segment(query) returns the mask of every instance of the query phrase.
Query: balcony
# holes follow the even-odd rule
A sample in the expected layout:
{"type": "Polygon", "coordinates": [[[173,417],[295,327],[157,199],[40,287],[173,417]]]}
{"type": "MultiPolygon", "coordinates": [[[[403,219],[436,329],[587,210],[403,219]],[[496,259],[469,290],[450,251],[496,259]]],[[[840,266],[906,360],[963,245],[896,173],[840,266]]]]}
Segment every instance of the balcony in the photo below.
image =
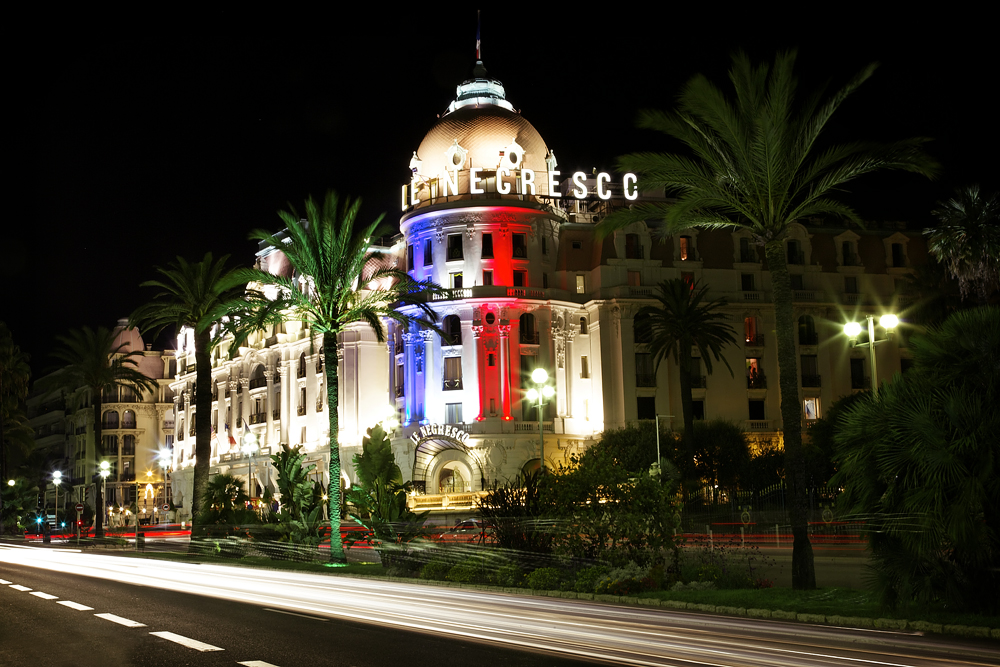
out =
{"type": "Polygon", "coordinates": [[[306,406],[304,405],[300,405],[298,406],[297,407],[297,415],[301,416],[306,414],[306,406]]]}
{"type": "Polygon", "coordinates": [[[395,395],[398,399],[398,397],[402,397],[404,396],[404,392],[405,390],[404,385],[400,384],[400,385],[395,386],[395,395]]]}
{"type": "Polygon", "coordinates": [[[121,450],[121,456],[135,456],[135,446],[127,447],[123,446],[121,450]]]}
{"type": "Polygon", "coordinates": [[[121,423],[121,429],[133,429],[137,428],[135,420],[126,420],[121,423]]]}
{"type": "Polygon", "coordinates": [[[656,387],[656,376],[652,373],[640,373],[636,372],[636,387],[656,387]]]}
{"type": "Polygon", "coordinates": [[[859,293],[844,293],[842,297],[844,305],[858,305],[864,302],[865,298],[863,294],[859,293]]]}
{"type": "Polygon", "coordinates": [[[801,377],[801,387],[821,387],[821,375],[807,375],[803,374],[801,377]]]}
{"type": "Polygon", "coordinates": [[[539,345],[539,332],[530,332],[521,331],[519,335],[519,340],[521,344],[535,345],[539,345]]]}
{"type": "Polygon", "coordinates": [[[748,389],[767,389],[766,377],[762,374],[758,374],[751,376],[749,375],[746,377],[748,389]]]}
{"type": "Polygon", "coordinates": [[[639,245],[626,245],[625,254],[627,259],[644,259],[644,251],[643,246],[639,245]]]}
{"type": "Polygon", "coordinates": [[[805,264],[804,252],[800,251],[795,251],[789,250],[787,258],[787,264],[792,265],[801,265],[805,264]]]}
{"type": "Polygon", "coordinates": [[[306,377],[306,369],[304,365],[300,365],[298,368],[296,377],[300,379],[306,377]]]}
{"type": "Polygon", "coordinates": [[[459,390],[463,389],[462,380],[463,379],[460,378],[456,379],[444,379],[442,385],[442,390],[444,391],[459,390]]]}
{"type": "Polygon", "coordinates": [[[526,246],[520,245],[514,245],[512,250],[512,254],[514,258],[527,258],[527,251],[526,246]]]}
{"type": "Polygon", "coordinates": [[[848,266],[857,267],[862,266],[859,258],[856,254],[852,253],[844,254],[843,262],[843,266],[848,266]]]}
{"type": "Polygon", "coordinates": [[[324,400],[321,399],[316,401],[316,412],[321,412],[325,409],[326,403],[324,400]]]}
{"type": "Polygon", "coordinates": [[[276,409],[272,411],[272,419],[278,421],[276,420],[280,420],[280,409],[276,409]]]}
{"type": "Polygon", "coordinates": [[[124,473],[120,475],[118,481],[123,482],[135,482],[135,473],[124,473]]]}
{"type": "Polygon", "coordinates": [[[765,338],[764,334],[757,334],[745,338],[745,347],[765,347],[765,338]]]}
{"type": "Polygon", "coordinates": [[[696,389],[700,388],[702,389],[706,388],[707,384],[707,377],[704,375],[692,375],[690,380],[692,389],[696,389]]]}
{"type": "Polygon", "coordinates": [[[763,300],[762,293],[758,291],[741,291],[743,302],[762,302],[763,300]]]}
{"type": "Polygon", "coordinates": [[[856,376],[852,375],[851,380],[851,389],[866,389],[870,388],[871,384],[870,377],[864,376],[866,377],[856,376]]]}
{"type": "Polygon", "coordinates": [[[757,253],[751,250],[741,250],[740,255],[740,263],[759,263],[759,259],[757,253]]]}
{"type": "Polygon", "coordinates": [[[261,412],[259,413],[254,413],[250,414],[249,419],[249,424],[258,424],[265,423],[267,418],[266,412],[261,412]]]}
{"type": "Polygon", "coordinates": [[[449,247],[447,251],[447,261],[462,260],[464,257],[463,253],[463,249],[460,245],[456,247],[449,247]]]}
{"type": "Polygon", "coordinates": [[[818,334],[814,332],[812,333],[800,333],[798,337],[799,341],[799,345],[804,346],[812,346],[818,344],[818,334]]]}
{"type": "Polygon", "coordinates": [[[770,420],[764,419],[763,420],[757,419],[752,420],[748,420],[744,422],[744,429],[747,431],[768,431],[773,430],[770,420]]]}
{"type": "Polygon", "coordinates": [[[817,301],[817,295],[816,291],[810,290],[794,290],[793,295],[794,302],[813,302],[817,301]]]}
{"type": "Polygon", "coordinates": [[[255,378],[250,380],[249,385],[249,389],[251,390],[259,388],[266,386],[267,382],[266,378],[255,378]]]}

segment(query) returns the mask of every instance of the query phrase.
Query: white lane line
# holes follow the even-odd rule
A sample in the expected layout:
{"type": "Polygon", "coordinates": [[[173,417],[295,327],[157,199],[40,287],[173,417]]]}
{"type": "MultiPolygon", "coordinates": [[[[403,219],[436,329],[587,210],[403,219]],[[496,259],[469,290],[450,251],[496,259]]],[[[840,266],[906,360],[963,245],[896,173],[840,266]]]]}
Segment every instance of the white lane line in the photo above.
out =
{"type": "Polygon", "coordinates": [[[0,585],[8,585],[12,583],[12,582],[2,579],[0,579],[0,585]]]}
{"type": "Polygon", "coordinates": [[[100,613],[94,615],[97,617],[120,624],[127,627],[146,627],[144,624],[109,613],[100,613]]]}
{"type": "Polygon", "coordinates": [[[271,612],[278,613],[295,616],[312,620],[320,621],[325,622],[330,619],[314,616],[295,613],[276,609],[268,608],[263,608],[263,610],[271,612]]]}
{"type": "Polygon", "coordinates": [[[63,600],[56,603],[62,605],[63,605],[75,610],[82,611],[88,611],[94,608],[87,606],[71,601],[66,600],[63,600]]]}
{"type": "Polygon", "coordinates": [[[56,596],[42,592],[35,591],[30,594],[47,600],[57,599],[57,596],[56,596]]]}
{"type": "Polygon", "coordinates": [[[23,591],[30,591],[34,589],[20,585],[15,584],[11,584],[10,587],[16,590],[23,591]]]}
{"type": "Polygon", "coordinates": [[[151,632],[150,634],[182,645],[202,652],[211,651],[223,651],[224,649],[217,647],[186,637],[171,632],[163,631],[151,632]]]}
{"type": "Polygon", "coordinates": [[[237,664],[241,665],[245,667],[278,667],[278,666],[264,661],[256,660],[252,660],[250,661],[238,662],[237,664]]]}

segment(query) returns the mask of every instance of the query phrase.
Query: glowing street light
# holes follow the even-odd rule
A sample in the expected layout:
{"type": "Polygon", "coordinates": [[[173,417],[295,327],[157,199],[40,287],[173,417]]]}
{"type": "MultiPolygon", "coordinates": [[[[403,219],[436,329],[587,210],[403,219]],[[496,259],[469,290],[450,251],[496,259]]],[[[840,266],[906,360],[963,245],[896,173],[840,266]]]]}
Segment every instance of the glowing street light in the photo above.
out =
{"type": "Polygon", "coordinates": [[[248,489],[251,500],[253,499],[254,487],[253,473],[251,469],[251,465],[253,460],[253,456],[258,449],[259,440],[257,435],[251,430],[245,422],[246,428],[242,440],[241,450],[244,455],[248,457],[248,489]]]}
{"type": "Polygon", "coordinates": [[[55,496],[54,525],[57,525],[58,521],[58,492],[62,479],[62,475],[61,471],[57,470],[52,473],[53,482],[55,489],[55,496]]]}
{"type": "Polygon", "coordinates": [[[872,377],[872,388],[873,392],[878,392],[878,382],[875,349],[875,345],[891,340],[895,329],[899,323],[898,317],[893,314],[884,314],[879,319],[879,324],[886,332],[886,338],[876,341],[874,315],[867,315],[868,343],[857,344],[857,340],[863,329],[858,322],[849,322],[844,325],[843,330],[850,340],[852,347],[861,348],[867,348],[869,351],[870,365],[872,377]]]}
{"type": "MultiPolygon", "coordinates": [[[[105,504],[107,502],[106,489],[106,480],[110,473],[110,463],[106,460],[102,460],[99,465],[100,473],[102,480],[102,500],[105,504]]],[[[105,522],[110,521],[110,515],[106,511],[105,516],[105,522]]]]}
{"type": "Polygon", "coordinates": [[[545,468],[544,449],[544,438],[542,420],[542,409],[545,400],[553,397],[556,393],[555,389],[550,385],[546,384],[549,378],[547,371],[543,368],[536,368],[531,375],[531,380],[536,386],[529,389],[526,393],[526,398],[531,401],[537,401],[539,433],[540,439],[540,468],[543,473],[545,468]]]}

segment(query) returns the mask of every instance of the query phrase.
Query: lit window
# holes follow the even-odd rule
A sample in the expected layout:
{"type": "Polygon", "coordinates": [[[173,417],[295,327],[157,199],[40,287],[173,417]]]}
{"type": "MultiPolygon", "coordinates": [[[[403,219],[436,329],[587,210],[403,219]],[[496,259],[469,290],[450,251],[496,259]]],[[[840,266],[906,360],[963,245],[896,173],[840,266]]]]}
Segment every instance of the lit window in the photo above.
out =
{"type": "Polygon", "coordinates": [[[586,379],[590,377],[589,372],[589,362],[587,356],[581,356],[581,369],[580,378],[586,379]]]}
{"type": "Polygon", "coordinates": [[[576,277],[576,292],[580,294],[585,293],[585,276],[578,274],[576,277]]]}

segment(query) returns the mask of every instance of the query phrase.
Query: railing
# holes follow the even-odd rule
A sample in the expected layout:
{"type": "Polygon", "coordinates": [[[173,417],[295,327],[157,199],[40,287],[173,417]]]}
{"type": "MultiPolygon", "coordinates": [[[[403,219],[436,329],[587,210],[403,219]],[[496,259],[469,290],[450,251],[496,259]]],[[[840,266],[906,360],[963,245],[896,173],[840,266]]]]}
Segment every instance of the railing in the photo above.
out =
{"type": "Polygon", "coordinates": [[[275,420],[279,420],[280,418],[280,409],[276,409],[272,411],[272,419],[275,420]]]}
{"type": "Polygon", "coordinates": [[[765,338],[764,334],[757,334],[750,337],[746,337],[745,342],[745,347],[761,347],[765,346],[765,338]]]}
{"type": "Polygon", "coordinates": [[[762,301],[762,297],[761,292],[757,291],[742,291],[742,298],[744,302],[757,302],[762,301]]]}
{"type": "Polygon", "coordinates": [[[183,430],[177,432],[176,436],[178,441],[183,441],[184,439],[184,434],[183,430]]]}
{"type": "Polygon", "coordinates": [[[803,265],[805,262],[804,255],[804,251],[788,251],[787,264],[792,265],[803,265]]]}
{"type": "Polygon", "coordinates": [[[772,429],[770,420],[748,420],[744,422],[745,430],[752,431],[767,431],[772,429]]]}
{"type": "Polygon", "coordinates": [[[636,381],[635,383],[637,387],[656,387],[656,376],[652,373],[640,373],[636,372],[636,381]]]}
{"type": "Polygon", "coordinates": [[[265,423],[267,417],[266,412],[261,412],[259,413],[251,413],[249,416],[249,424],[256,424],[265,423]]]}
{"type": "Polygon", "coordinates": [[[766,377],[762,374],[751,376],[747,376],[747,389],[766,389],[767,384],[766,381],[766,377]]]}
{"type": "Polygon", "coordinates": [[[794,301],[805,301],[812,302],[817,300],[816,295],[816,291],[810,290],[794,290],[793,297],[794,301]]]}
{"type": "Polygon", "coordinates": [[[459,390],[463,388],[462,379],[458,378],[459,379],[444,379],[442,383],[442,389],[445,391],[455,390],[459,390]]]}
{"type": "Polygon", "coordinates": [[[800,345],[818,345],[818,333],[800,333],[798,337],[800,345]]]}
{"type": "Polygon", "coordinates": [[[756,252],[747,250],[748,251],[741,250],[740,255],[740,263],[759,263],[759,259],[756,252]]]}
{"type": "Polygon", "coordinates": [[[463,252],[463,248],[459,247],[452,247],[447,250],[447,261],[460,260],[464,258],[463,252]]]}
{"type": "Polygon", "coordinates": [[[435,301],[444,300],[456,300],[460,299],[471,298],[472,294],[472,288],[455,288],[453,289],[446,289],[438,293],[432,294],[431,299],[435,301]]]}
{"type": "Polygon", "coordinates": [[[870,377],[864,376],[866,377],[851,376],[851,389],[866,389],[870,388],[871,384],[870,377]]]}
{"type": "Polygon", "coordinates": [[[175,427],[175,423],[172,419],[168,421],[164,421],[163,424],[163,428],[166,429],[172,429],[175,427]]]}
{"type": "Polygon", "coordinates": [[[196,431],[194,427],[190,428],[188,433],[191,437],[195,437],[196,433],[196,431]]]}
{"type": "Polygon", "coordinates": [[[527,254],[526,246],[514,245],[512,251],[512,256],[515,258],[526,258],[527,254]]]}
{"type": "Polygon", "coordinates": [[[121,456],[135,456],[135,446],[129,447],[124,447],[124,445],[121,449],[121,456]]]}
{"type": "MultiPolygon", "coordinates": [[[[514,432],[533,432],[537,433],[538,429],[538,421],[528,421],[526,422],[514,422],[514,432]]],[[[553,432],[554,430],[553,422],[542,422],[542,428],[544,432],[553,432]]]]}
{"type": "Polygon", "coordinates": [[[135,429],[136,427],[136,422],[131,420],[127,420],[129,421],[123,421],[121,425],[122,430],[123,429],[135,429]]]}
{"type": "Polygon", "coordinates": [[[321,412],[324,410],[326,403],[321,399],[316,401],[316,412],[321,412]]]}
{"type": "Polygon", "coordinates": [[[535,345],[539,344],[539,332],[529,332],[521,331],[519,335],[519,340],[521,344],[535,345]]]}
{"type": "Polygon", "coordinates": [[[858,305],[864,301],[864,295],[860,293],[844,293],[842,298],[845,305],[858,305]]]}
{"type": "Polygon", "coordinates": [[[685,262],[686,261],[698,261],[699,259],[698,253],[692,249],[688,249],[685,256],[679,257],[679,261],[685,262]]]}
{"type": "Polygon", "coordinates": [[[821,387],[821,375],[805,375],[804,373],[801,377],[802,384],[800,385],[803,387],[821,387]]]}
{"type": "Polygon", "coordinates": [[[297,370],[297,378],[305,378],[306,376],[306,368],[302,365],[300,365],[297,370]]]}
{"type": "Polygon", "coordinates": [[[298,405],[297,408],[297,415],[301,416],[306,414],[306,406],[304,405],[298,405]]]}
{"type": "Polygon", "coordinates": [[[124,473],[119,476],[118,481],[123,482],[130,482],[135,481],[135,473],[124,473]]]}
{"type": "Polygon", "coordinates": [[[405,386],[401,384],[396,386],[395,387],[395,396],[398,397],[403,397],[404,395],[405,390],[405,386]]]}
{"type": "Polygon", "coordinates": [[[250,380],[249,385],[249,389],[253,390],[258,388],[265,387],[267,383],[266,377],[264,378],[255,378],[250,380]]]}
{"type": "Polygon", "coordinates": [[[654,288],[651,286],[628,286],[628,295],[634,297],[649,297],[653,295],[654,288]]]}
{"type": "Polygon", "coordinates": [[[542,299],[547,298],[546,291],[542,289],[532,289],[521,287],[513,287],[507,289],[507,297],[523,298],[542,299]]]}
{"type": "Polygon", "coordinates": [[[707,384],[707,377],[703,375],[692,375],[690,379],[691,384],[691,388],[706,388],[707,384]]]}
{"type": "Polygon", "coordinates": [[[843,261],[843,266],[862,266],[859,258],[856,254],[852,253],[844,254],[843,261]]]}
{"type": "Polygon", "coordinates": [[[626,252],[625,250],[626,259],[640,259],[640,260],[644,258],[644,250],[643,246],[639,245],[626,245],[626,252]]]}

